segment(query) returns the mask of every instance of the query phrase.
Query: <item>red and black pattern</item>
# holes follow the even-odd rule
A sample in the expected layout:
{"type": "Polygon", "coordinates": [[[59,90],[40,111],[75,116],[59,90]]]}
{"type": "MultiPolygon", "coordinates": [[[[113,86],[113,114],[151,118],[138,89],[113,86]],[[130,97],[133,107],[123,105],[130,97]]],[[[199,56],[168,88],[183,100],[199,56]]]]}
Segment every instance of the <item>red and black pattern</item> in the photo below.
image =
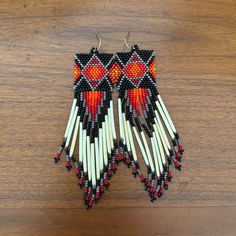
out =
{"type": "Polygon", "coordinates": [[[116,54],[116,59],[118,64],[122,70],[122,72],[118,79],[118,91],[126,90],[136,88],[148,88],[155,89],[156,87],[155,82],[156,84],[156,69],[155,56],[155,52],[151,50],[144,50],[140,51],[135,45],[135,48],[129,52],[122,52],[116,54]]]}
{"type": "Polygon", "coordinates": [[[162,196],[172,178],[172,164],[177,169],[181,169],[180,163],[184,150],[178,134],[156,86],[156,71],[155,52],[151,50],[141,50],[135,44],[129,52],[122,52],[115,55],[108,53],[100,53],[94,48],[87,54],[76,54],[74,62],[74,96],[70,114],[62,143],[54,158],[56,164],[59,160],[64,149],[66,156],[66,167],[68,171],[74,166],[76,175],[79,179],[79,184],[83,191],[85,204],[89,209],[96,203],[109,185],[109,180],[116,171],[116,165],[120,161],[125,162],[132,170],[132,174],[139,177],[152,201],[162,196]],[[115,128],[112,95],[114,85],[116,85],[119,93],[118,102],[118,110],[120,133],[120,141],[118,146],[115,128]],[[141,167],[135,147],[138,143],[144,162],[147,167],[146,177],[141,171],[141,167]],[[76,151],[76,143],[79,147],[77,155],[76,151]]]}
{"type": "Polygon", "coordinates": [[[72,104],[71,113],[68,122],[63,141],[55,157],[55,162],[59,161],[63,149],[65,149],[66,155],[66,166],[69,171],[72,168],[71,161],[74,165],[76,174],[79,179],[79,184],[84,193],[84,202],[89,209],[98,201],[105,188],[109,186],[108,180],[116,170],[115,156],[115,152],[117,145],[113,114],[112,91],[114,86],[113,81],[115,76],[114,71],[113,54],[105,53],[99,53],[94,47],[89,54],[75,54],[74,77],[74,99],[72,104]],[[77,141],[79,148],[79,154],[77,159],[75,153],[75,145],[77,141]]]}
{"type": "Polygon", "coordinates": [[[100,53],[96,50],[92,49],[90,54],[77,54],[75,55],[74,78],[74,83],[78,88],[79,90],[83,90],[87,91],[91,90],[112,91],[113,85],[112,79],[110,76],[110,70],[113,64],[113,54],[109,53],[100,53]]]}
{"type": "Polygon", "coordinates": [[[122,72],[117,79],[117,86],[119,93],[118,104],[120,104],[120,111],[124,117],[120,116],[119,122],[120,122],[121,141],[120,143],[124,153],[125,158],[131,161],[132,171],[134,176],[138,175],[145,185],[145,189],[148,191],[152,201],[163,194],[163,188],[168,189],[168,181],[171,181],[172,175],[172,162],[179,171],[181,168],[180,162],[183,154],[183,147],[180,143],[180,139],[167,110],[161,98],[156,86],[156,71],[155,52],[152,50],[140,50],[136,44],[130,52],[122,52],[116,54],[116,63],[122,72]],[[141,173],[140,167],[134,147],[133,135],[135,136],[140,148],[144,161],[147,166],[147,178],[141,173]],[[151,152],[149,146],[153,147],[151,152]],[[165,132],[166,128],[168,132],[165,132]],[[148,142],[146,137],[148,137],[148,142]]]}

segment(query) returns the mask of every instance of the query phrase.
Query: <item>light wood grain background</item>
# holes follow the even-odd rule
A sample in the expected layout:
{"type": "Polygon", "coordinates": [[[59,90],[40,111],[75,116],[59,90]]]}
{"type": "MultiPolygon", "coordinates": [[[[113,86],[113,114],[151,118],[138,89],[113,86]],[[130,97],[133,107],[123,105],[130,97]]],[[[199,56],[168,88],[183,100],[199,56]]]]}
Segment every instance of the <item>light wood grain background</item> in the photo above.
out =
{"type": "Polygon", "coordinates": [[[236,195],[235,148],[236,116],[236,2],[232,0],[201,0],[197,1],[177,0],[118,0],[66,0],[62,1],[56,0],[0,0],[0,188],[0,235],[30,236],[35,235],[137,235],[236,235],[236,195]],[[120,165],[117,175],[112,180],[111,187],[100,202],[90,211],[86,211],[82,203],[82,195],[73,172],[67,174],[63,163],[55,166],[51,159],[61,141],[70,108],[72,98],[73,56],[75,52],[88,52],[91,47],[96,45],[95,29],[102,34],[103,40],[102,51],[111,52],[124,50],[123,37],[132,29],[131,41],[139,44],[140,48],[154,49],[158,56],[159,89],[171,113],[186,149],[182,172],[174,172],[174,180],[164,197],[153,204],[149,200],[141,185],[124,166],[120,165]]]}

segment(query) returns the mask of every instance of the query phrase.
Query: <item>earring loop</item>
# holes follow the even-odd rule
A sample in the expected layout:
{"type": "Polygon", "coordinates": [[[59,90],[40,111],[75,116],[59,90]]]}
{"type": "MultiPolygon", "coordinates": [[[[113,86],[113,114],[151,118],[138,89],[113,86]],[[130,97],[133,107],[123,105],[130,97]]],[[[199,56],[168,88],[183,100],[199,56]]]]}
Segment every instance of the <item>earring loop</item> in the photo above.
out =
{"type": "Polygon", "coordinates": [[[124,41],[125,44],[127,48],[132,49],[133,46],[130,46],[128,42],[131,32],[131,30],[129,30],[128,34],[125,36],[124,41]]]}
{"type": "Polygon", "coordinates": [[[97,31],[95,31],[96,36],[98,43],[98,45],[96,49],[99,50],[101,46],[102,42],[101,36],[99,35],[97,31]]]}

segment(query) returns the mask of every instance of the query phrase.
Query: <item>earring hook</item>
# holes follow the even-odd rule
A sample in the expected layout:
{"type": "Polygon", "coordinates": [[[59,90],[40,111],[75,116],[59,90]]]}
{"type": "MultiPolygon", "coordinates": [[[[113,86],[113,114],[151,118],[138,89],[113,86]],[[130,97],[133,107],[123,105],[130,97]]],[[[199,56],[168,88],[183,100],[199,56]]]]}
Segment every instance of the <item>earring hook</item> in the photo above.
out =
{"type": "Polygon", "coordinates": [[[128,33],[125,37],[124,40],[126,47],[128,47],[130,50],[132,48],[128,43],[129,38],[131,33],[131,31],[130,29],[128,33]]]}
{"type": "Polygon", "coordinates": [[[98,43],[98,45],[96,49],[99,50],[101,46],[102,42],[101,36],[99,35],[97,31],[95,31],[96,36],[98,43]]]}

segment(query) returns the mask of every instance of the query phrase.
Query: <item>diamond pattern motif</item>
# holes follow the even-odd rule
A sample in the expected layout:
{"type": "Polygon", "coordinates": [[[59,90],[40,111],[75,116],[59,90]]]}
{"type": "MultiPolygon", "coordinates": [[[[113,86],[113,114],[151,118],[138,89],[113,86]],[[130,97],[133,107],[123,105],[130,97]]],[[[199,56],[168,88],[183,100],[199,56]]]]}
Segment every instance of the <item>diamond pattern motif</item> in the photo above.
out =
{"type": "Polygon", "coordinates": [[[83,71],[83,73],[86,78],[92,87],[95,88],[97,87],[99,83],[105,76],[107,72],[107,70],[103,64],[100,61],[95,54],[85,67],[83,71]]]}
{"type": "Polygon", "coordinates": [[[124,90],[129,89],[147,87],[153,87],[156,79],[156,72],[155,55],[154,51],[150,50],[139,50],[137,47],[130,52],[124,53],[125,52],[117,53],[116,55],[116,59],[121,67],[122,71],[122,73],[118,80],[118,90],[120,89],[124,90]]]}
{"type": "Polygon", "coordinates": [[[89,54],[76,54],[75,59],[75,63],[76,63],[74,72],[75,76],[75,85],[81,90],[112,90],[113,87],[112,80],[110,72],[110,69],[112,65],[113,59],[113,55],[108,53],[100,53],[97,51],[91,51],[91,53],[89,54]]]}
{"type": "Polygon", "coordinates": [[[83,74],[84,74],[91,85],[93,88],[97,87],[99,83],[104,77],[106,73],[106,68],[104,66],[100,65],[89,65],[91,64],[87,65],[83,72],[83,74]]]}
{"type": "Polygon", "coordinates": [[[144,75],[147,71],[146,65],[145,64],[140,58],[138,55],[134,54],[131,58],[130,60],[125,67],[124,70],[125,75],[127,76],[135,86],[139,86],[138,85],[144,75]]]}

